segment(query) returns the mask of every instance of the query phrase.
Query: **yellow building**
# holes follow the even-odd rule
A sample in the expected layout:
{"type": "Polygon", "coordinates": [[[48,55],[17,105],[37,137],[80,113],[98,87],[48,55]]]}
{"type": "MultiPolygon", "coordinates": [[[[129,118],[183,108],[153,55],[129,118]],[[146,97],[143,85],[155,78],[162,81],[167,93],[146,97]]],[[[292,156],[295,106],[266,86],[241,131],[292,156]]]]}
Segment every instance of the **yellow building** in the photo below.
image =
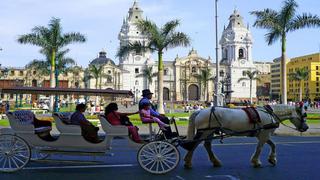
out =
{"type": "MultiPolygon", "coordinates": [[[[287,74],[289,78],[289,73],[294,73],[297,69],[306,68],[309,72],[309,76],[306,81],[302,81],[301,85],[302,85],[302,99],[320,100],[320,53],[315,53],[317,54],[313,54],[292,58],[291,60],[287,65],[287,74]]],[[[288,78],[287,83],[288,95],[288,100],[296,101],[299,100],[299,83],[298,81],[290,80],[288,78]]]]}
{"type": "MultiPolygon", "coordinates": [[[[281,94],[281,57],[273,60],[273,64],[271,66],[271,85],[270,89],[271,95],[271,99],[280,100],[281,94]]],[[[288,59],[287,58],[286,63],[288,63],[290,59],[288,59]]]]}

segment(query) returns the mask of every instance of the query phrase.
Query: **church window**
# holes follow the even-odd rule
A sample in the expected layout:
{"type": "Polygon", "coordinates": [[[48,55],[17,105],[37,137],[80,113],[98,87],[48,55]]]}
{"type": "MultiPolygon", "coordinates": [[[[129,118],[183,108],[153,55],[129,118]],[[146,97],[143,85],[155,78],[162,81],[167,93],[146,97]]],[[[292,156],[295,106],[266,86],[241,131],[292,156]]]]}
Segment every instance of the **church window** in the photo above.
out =
{"type": "Polygon", "coordinates": [[[138,19],[138,16],[135,16],[136,19],[138,19]]]}
{"type": "Polygon", "coordinates": [[[192,73],[196,73],[196,67],[192,67],[192,73]]]}
{"type": "Polygon", "coordinates": [[[168,71],[170,70],[166,69],[164,71],[164,75],[168,75],[168,71]]]}
{"type": "Polygon", "coordinates": [[[139,32],[137,32],[135,33],[139,34],[139,32]]]}
{"type": "Polygon", "coordinates": [[[244,54],[244,50],[243,49],[239,49],[239,57],[240,59],[245,57],[244,54]]]}
{"type": "Polygon", "coordinates": [[[139,85],[139,81],[137,79],[135,82],[135,85],[139,85]]]}
{"type": "Polygon", "coordinates": [[[224,71],[220,71],[220,77],[223,77],[224,75],[224,71]]]}
{"type": "Polygon", "coordinates": [[[36,75],[36,71],[33,71],[33,75],[36,75]]]}
{"type": "Polygon", "coordinates": [[[244,82],[242,82],[242,87],[246,87],[246,83],[244,82]]]}
{"type": "Polygon", "coordinates": [[[244,76],[246,76],[246,71],[243,71],[242,74],[244,76]]]}
{"type": "Polygon", "coordinates": [[[226,48],[224,51],[223,59],[228,59],[228,50],[226,48]]]}
{"type": "Polygon", "coordinates": [[[108,70],[108,74],[111,74],[111,70],[108,70]]]}
{"type": "Polygon", "coordinates": [[[135,68],[135,73],[138,74],[139,72],[139,68],[135,68]]]}

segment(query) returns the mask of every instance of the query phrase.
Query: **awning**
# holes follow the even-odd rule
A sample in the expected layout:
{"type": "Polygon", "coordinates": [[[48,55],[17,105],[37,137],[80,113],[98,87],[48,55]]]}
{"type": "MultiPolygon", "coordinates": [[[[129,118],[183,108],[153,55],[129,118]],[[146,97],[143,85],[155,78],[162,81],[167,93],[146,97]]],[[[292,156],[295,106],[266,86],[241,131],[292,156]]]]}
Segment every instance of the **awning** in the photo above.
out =
{"type": "Polygon", "coordinates": [[[128,97],[133,96],[133,92],[126,90],[122,90],[102,89],[89,89],[69,88],[53,88],[33,87],[10,87],[6,88],[0,89],[0,92],[4,94],[27,94],[48,95],[78,95],[93,96],[114,97],[128,97]]]}

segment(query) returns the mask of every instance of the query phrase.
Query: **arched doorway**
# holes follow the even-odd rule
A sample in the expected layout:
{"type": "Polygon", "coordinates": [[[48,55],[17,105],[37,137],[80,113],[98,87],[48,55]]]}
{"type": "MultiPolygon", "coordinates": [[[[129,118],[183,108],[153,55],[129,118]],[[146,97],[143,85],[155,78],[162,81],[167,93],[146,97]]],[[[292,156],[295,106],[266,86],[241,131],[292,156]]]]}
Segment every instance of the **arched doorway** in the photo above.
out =
{"type": "Polygon", "coordinates": [[[199,87],[197,85],[193,84],[189,86],[188,89],[188,100],[195,101],[199,100],[199,87]]]}
{"type": "Polygon", "coordinates": [[[164,87],[163,90],[163,100],[165,101],[169,101],[170,99],[170,90],[168,88],[164,87]]]}

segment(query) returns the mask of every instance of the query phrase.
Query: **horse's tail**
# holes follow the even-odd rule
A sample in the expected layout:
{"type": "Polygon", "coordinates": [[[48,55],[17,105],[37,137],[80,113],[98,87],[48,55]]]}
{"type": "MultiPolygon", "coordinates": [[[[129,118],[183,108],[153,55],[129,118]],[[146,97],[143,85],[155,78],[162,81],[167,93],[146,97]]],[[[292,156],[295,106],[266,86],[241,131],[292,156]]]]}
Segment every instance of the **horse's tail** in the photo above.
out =
{"type": "Polygon", "coordinates": [[[195,120],[196,116],[200,113],[200,111],[197,111],[193,112],[189,118],[189,121],[187,135],[187,140],[192,140],[195,134],[195,120]]]}

